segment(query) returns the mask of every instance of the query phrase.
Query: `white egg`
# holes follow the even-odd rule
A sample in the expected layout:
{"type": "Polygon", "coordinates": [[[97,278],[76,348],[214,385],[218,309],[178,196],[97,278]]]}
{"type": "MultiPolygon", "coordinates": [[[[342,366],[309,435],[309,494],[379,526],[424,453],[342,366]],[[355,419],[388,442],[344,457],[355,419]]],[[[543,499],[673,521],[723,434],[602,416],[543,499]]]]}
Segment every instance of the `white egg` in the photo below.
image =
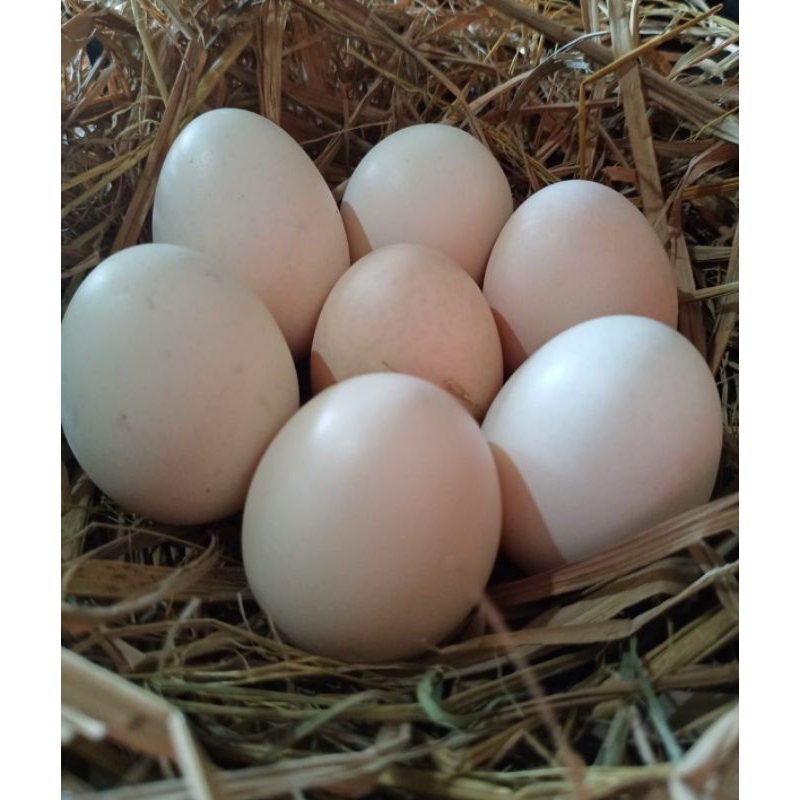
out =
{"type": "Polygon", "coordinates": [[[347,239],[337,205],[322,175],[300,145],[281,128],[260,115],[240,109],[222,108],[203,113],[186,126],[169,150],[158,179],[153,206],[153,241],[183,245],[210,255],[219,267],[243,278],[269,308],[281,328],[295,358],[308,356],[316,320],[327,294],[349,263],[347,239]]]}
{"type": "Polygon", "coordinates": [[[391,134],[374,146],[355,168],[343,195],[342,210],[353,262],[374,249],[388,244],[407,243],[425,245],[443,252],[458,264],[480,285],[493,244],[513,209],[511,190],[502,168],[489,149],[477,139],[464,131],[445,124],[421,124],[401,129],[391,134]]]}
{"type": "Polygon", "coordinates": [[[700,354],[688,340],[665,324],[643,317],[622,315],[597,318],[575,326],[551,339],[522,364],[496,397],[484,421],[483,430],[492,447],[500,475],[503,498],[503,547],[513,560],[530,573],[577,560],[708,501],[715,482],[721,455],[722,417],[714,378],[700,354]]]}
{"type": "Polygon", "coordinates": [[[62,350],[61,418],[65,437],[79,463],[97,486],[126,509],[161,522],[184,524],[207,522],[241,510],[255,466],[275,433],[298,406],[298,382],[289,349],[274,319],[255,294],[234,278],[220,275],[210,259],[180,246],[147,243],[120,251],[96,267],[81,284],[65,313],[61,330],[62,350]]]}

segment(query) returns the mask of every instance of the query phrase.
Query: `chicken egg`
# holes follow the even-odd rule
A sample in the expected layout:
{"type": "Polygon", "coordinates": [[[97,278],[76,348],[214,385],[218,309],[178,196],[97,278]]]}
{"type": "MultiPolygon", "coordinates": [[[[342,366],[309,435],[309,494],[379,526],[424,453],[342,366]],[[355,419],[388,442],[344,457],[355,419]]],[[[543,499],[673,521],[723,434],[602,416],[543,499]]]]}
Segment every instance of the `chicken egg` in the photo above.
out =
{"type": "Polygon", "coordinates": [[[499,470],[503,500],[503,548],[512,560],[531,573],[576,561],[710,500],[721,456],[722,428],[720,400],[712,373],[695,347],[672,327],[644,317],[620,315],[593,319],[564,331],[537,350],[509,379],[495,399],[482,425],[499,470]]]}
{"type": "Polygon", "coordinates": [[[678,315],[677,285],[667,253],[649,222],[631,202],[614,190],[600,184],[583,180],[567,180],[542,188],[522,203],[505,224],[495,243],[488,262],[483,291],[495,315],[503,346],[506,371],[510,374],[525,358],[561,331],[590,318],[624,313],[649,317],[676,328],[678,315]]]}
{"type": "Polygon", "coordinates": [[[494,562],[499,542],[501,514],[498,478],[489,447],[474,419],[447,392],[419,378],[403,374],[377,373],[353,377],[324,391],[301,408],[280,431],[266,451],[253,478],[244,510],[242,541],[245,573],[256,600],[290,642],[313,653],[344,660],[369,662],[410,658],[432,647],[454,631],[480,599],[494,562]]]}
{"type": "Polygon", "coordinates": [[[61,328],[61,422],[67,442],[90,479],[123,508],[156,521],[175,524],[200,524],[240,511],[255,468],[269,441],[298,405],[298,381],[289,349],[273,317],[256,295],[232,277],[219,274],[210,258],[175,245],[143,244],[122,250],[102,262],[85,278],[66,309],[61,328]]]}
{"type": "Polygon", "coordinates": [[[395,131],[373,147],[354,169],[344,193],[341,210],[350,247],[351,260],[356,261],[371,250],[389,244],[408,242],[430,246],[446,254],[462,267],[476,282],[481,283],[489,254],[496,238],[514,208],[508,179],[490,150],[470,134],[446,124],[420,124],[395,131]]]}
{"type": "Polygon", "coordinates": [[[153,241],[183,245],[209,254],[220,268],[238,275],[260,296],[280,326],[295,358],[303,358],[309,353],[314,327],[325,297],[349,263],[347,238],[335,200],[320,172],[302,148],[284,130],[262,116],[242,109],[222,108],[203,113],[187,125],[172,144],[158,177],[153,208],[153,241]]]}
{"type": "Polygon", "coordinates": [[[366,372],[391,371],[413,374],[431,381],[455,395],[475,417],[481,420],[502,383],[503,367],[501,344],[490,308],[476,283],[449,257],[426,246],[410,244],[385,245],[362,257],[337,282],[324,304],[314,335],[311,358],[311,387],[316,393],[338,381],[366,372]]]}

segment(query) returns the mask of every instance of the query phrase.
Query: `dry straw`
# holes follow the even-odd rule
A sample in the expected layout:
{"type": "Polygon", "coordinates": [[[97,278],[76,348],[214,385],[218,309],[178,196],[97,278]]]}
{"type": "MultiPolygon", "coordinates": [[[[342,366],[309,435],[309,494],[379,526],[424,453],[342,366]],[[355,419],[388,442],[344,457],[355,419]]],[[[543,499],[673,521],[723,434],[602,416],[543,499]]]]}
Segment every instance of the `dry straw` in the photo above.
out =
{"type": "Polygon", "coordinates": [[[700,0],[422,2],[357,2],[353,0],[118,0],[62,0],[62,282],[64,306],[88,271],[113,251],[148,239],[154,184],[166,151],[182,126],[203,110],[226,105],[256,110],[278,122],[306,148],[338,197],[358,160],[377,140],[403,125],[442,121],[468,130],[490,147],[508,174],[517,203],[551,181],[580,176],[611,185],[639,205],[659,232],[673,260],[681,294],[680,328],[703,353],[717,377],[725,426],[723,461],[712,502],[598,556],[544,575],[524,578],[500,569],[483,604],[452,641],[412,664],[345,665],[301,652],[283,642],[247,592],[238,551],[236,519],[200,529],[168,528],[128,516],[96,492],[68,451],[62,449],[62,776],[69,797],[253,800],[268,797],[424,797],[481,800],[505,798],[731,798],[738,793],[738,26],[700,0]]]}

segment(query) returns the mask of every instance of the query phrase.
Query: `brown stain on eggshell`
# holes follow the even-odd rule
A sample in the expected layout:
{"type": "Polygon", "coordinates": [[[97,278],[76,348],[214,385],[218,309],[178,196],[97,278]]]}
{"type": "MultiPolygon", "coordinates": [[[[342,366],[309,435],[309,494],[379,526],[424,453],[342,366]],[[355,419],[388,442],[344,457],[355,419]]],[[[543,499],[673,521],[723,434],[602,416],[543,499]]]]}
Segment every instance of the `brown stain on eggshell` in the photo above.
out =
{"type": "Polygon", "coordinates": [[[462,385],[451,379],[445,379],[441,385],[448,392],[459,401],[474,418],[479,422],[482,420],[486,413],[486,409],[477,403],[462,385]]]}
{"type": "MultiPolygon", "coordinates": [[[[317,350],[312,350],[310,358],[310,376],[312,392],[315,395],[339,382],[323,356],[317,350]]],[[[486,408],[480,406],[462,386],[454,380],[447,379],[442,382],[429,381],[439,386],[450,394],[480,423],[486,413],[486,408]]],[[[385,371],[392,372],[404,372],[401,370],[397,370],[384,362],[385,371]]]]}

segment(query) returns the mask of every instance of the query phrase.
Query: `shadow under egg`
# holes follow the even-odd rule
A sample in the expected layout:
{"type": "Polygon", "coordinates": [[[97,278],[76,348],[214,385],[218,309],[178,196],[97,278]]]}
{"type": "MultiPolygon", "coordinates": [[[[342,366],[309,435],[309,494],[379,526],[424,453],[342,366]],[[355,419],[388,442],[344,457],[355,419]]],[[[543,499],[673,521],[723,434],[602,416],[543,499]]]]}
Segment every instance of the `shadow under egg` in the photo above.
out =
{"type": "Polygon", "coordinates": [[[346,202],[341,203],[340,212],[341,217],[345,230],[349,249],[351,265],[364,256],[373,250],[360,219],[350,203],[346,202]]]}
{"type": "Polygon", "coordinates": [[[511,561],[530,575],[560,567],[566,563],[552,536],[537,504],[517,466],[505,450],[494,443],[489,443],[494,458],[500,480],[503,512],[501,547],[511,561]]]}
{"type": "Polygon", "coordinates": [[[527,359],[528,355],[519,339],[514,332],[513,329],[504,316],[494,308],[491,309],[500,338],[503,356],[504,374],[504,380],[508,379],[519,366],[527,359]]]}
{"type": "Polygon", "coordinates": [[[310,387],[312,395],[316,395],[328,387],[332,386],[338,382],[335,376],[325,360],[317,350],[312,350],[310,357],[310,387]]]}

